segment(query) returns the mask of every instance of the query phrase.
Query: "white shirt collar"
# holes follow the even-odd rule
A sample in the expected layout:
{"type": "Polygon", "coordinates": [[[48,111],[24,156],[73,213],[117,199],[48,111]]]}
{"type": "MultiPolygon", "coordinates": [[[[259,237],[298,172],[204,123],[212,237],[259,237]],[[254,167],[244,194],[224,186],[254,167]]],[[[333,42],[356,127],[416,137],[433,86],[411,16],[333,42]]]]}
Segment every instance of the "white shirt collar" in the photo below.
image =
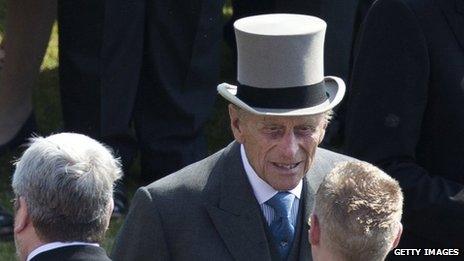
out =
{"type": "MultiPolygon", "coordinates": [[[[243,145],[241,143],[240,149],[242,161],[249,181],[252,187],[255,196],[257,200],[260,205],[264,203],[274,196],[278,191],[273,188],[265,181],[259,177],[249,162],[243,145]]],[[[292,193],[300,200],[302,189],[302,182],[301,179],[296,187],[288,192],[292,193]]]]}
{"type": "Polygon", "coordinates": [[[41,246],[33,250],[28,256],[27,261],[29,261],[34,257],[39,254],[43,252],[49,251],[57,248],[69,246],[78,245],[89,245],[99,247],[99,244],[95,243],[79,242],[51,242],[53,243],[48,243],[41,246]]]}

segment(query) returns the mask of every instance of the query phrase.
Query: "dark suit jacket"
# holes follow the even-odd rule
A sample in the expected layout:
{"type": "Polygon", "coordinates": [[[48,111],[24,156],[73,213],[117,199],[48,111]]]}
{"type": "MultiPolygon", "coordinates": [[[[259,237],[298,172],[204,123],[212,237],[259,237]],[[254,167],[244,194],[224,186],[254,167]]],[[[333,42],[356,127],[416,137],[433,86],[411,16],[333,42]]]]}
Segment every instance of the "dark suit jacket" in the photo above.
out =
{"type": "Polygon", "coordinates": [[[150,182],[207,156],[207,147],[203,132],[206,121],[209,117],[216,98],[216,88],[219,74],[223,0],[156,1],[140,0],[107,0],[105,4],[105,12],[101,56],[101,135],[104,141],[117,151],[126,165],[130,164],[131,158],[135,157],[135,149],[131,143],[132,123],[136,134],[141,158],[142,178],[150,182]]]}
{"type": "Polygon", "coordinates": [[[77,245],[71,246],[57,248],[49,251],[43,252],[35,256],[31,261],[93,261],[110,261],[104,249],[99,247],[83,245],[77,245]]]}
{"type": "MultiPolygon", "coordinates": [[[[112,257],[116,260],[271,260],[273,255],[268,242],[266,228],[261,210],[246,176],[241,159],[239,144],[234,142],[226,148],[205,159],[138,190],[135,195],[128,215],[114,245],[112,257]]],[[[297,244],[289,260],[310,260],[311,256],[306,224],[313,206],[313,197],[324,176],[330,171],[336,161],[353,159],[322,149],[318,149],[314,163],[304,180],[303,203],[300,209],[302,216],[301,227],[297,228],[301,233],[297,244]]]]}
{"type": "Polygon", "coordinates": [[[59,75],[61,102],[64,124],[67,131],[79,132],[97,138],[99,134],[100,120],[100,53],[102,41],[104,12],[105,0],[58,0],[59,51],[59,75]]]}
{"type": "Polygon", "coordinates": [[[416,248],[434,247],[453,248],[464,246],[464,109],[464,0],[379,0],[373,5],[366,18],[359,45],[359,51],[354,66],[352,78],[351,94],[348,101],[345,137],[345,153],[364,160],[375,163],[383,168],[391,175],[398,180],[405,194],[405,206],[403,219],[404,233],[399,247],[416,248]]]}
{"type": "MultiPolygon", "coordinates": [[[[105,3],[105,20],[103,28],[103,43],[101,53],[101,94],[103,98],[101,106],[102,135],[107,136],[125,134],[129,128],[133,113],[137,114],[139,110],[144,110],[144,99],[152,100],[152,115],[162,115],[154,121],[162,121],[166,115],[179,114],[178,121],[187,121],[194,127],[188,130],[190,134],[202,126],[208,117],[216,96],[216,88],[219,72],[219,56],[221,37],[223,0],[157,1],[135,0],[112,0],[105,3]],[[137,101],[139,108],[134,105],[137,101]]],[[[177,132],[174,125],[169,131],[177,132]]],[[[150,135],[158,135],[159,129],[150,135]]]]}

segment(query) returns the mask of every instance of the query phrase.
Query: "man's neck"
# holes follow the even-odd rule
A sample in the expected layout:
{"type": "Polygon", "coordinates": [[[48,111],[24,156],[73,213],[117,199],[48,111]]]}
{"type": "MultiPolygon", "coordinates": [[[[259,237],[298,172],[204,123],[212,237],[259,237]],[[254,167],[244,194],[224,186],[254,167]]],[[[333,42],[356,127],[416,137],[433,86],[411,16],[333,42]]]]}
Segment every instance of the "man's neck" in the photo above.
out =
{"type": "Polygon", "coordinates": [[[37,235],[34,228],[30,229],[28,229],[19,234],[15,234],[15,239],[17,246],[17,251],[19,254],[20,260],[23,261],[27,260],[28,256],[36,249],[47,243],[43,242],[37,235]]]}
{"type": "Polygon", "coordinates": [[[319,249],[315,250],[313,247],[312,251],[313,257],[313,261],[344,261],[345,259],[335,254],[334,252],[327,249],[319,249]]]}

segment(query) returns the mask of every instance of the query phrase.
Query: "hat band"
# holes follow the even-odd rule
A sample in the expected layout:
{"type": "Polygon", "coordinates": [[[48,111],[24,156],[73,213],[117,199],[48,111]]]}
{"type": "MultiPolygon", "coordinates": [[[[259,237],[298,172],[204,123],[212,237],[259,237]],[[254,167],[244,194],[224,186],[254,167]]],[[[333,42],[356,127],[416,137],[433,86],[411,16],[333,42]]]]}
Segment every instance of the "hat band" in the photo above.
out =
{"type": "Polygon", "coordinates": [[[318,105],[326,101],[328,97],[327,95],[324,81],[316,84],[303,86],[279,88],[258,88],[238,83],[236,97],[240,99],[248,105],[253,107],[262,108],[285,109],[299,109],[311,107],[318,105]]]}

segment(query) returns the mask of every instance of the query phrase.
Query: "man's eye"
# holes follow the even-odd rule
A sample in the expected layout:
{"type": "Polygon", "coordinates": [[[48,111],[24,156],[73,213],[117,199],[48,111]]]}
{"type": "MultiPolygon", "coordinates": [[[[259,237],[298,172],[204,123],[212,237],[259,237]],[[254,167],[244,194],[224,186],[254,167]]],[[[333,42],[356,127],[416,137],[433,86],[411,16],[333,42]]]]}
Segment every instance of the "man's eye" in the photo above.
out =
{"type": "Polygon", "coordinates": [[[281,128],[275,127],[267,127],[266,130],[268,132],[278,132],[280,129],[281,128]]]}
{"type": "Polygon", "coordinates": [[[313,126],[303,126],[297,129],[297,131],[301,132],[306,132],[304,133],[311,132],[315,132],[316,130],[317,129],[313,126]]]}

